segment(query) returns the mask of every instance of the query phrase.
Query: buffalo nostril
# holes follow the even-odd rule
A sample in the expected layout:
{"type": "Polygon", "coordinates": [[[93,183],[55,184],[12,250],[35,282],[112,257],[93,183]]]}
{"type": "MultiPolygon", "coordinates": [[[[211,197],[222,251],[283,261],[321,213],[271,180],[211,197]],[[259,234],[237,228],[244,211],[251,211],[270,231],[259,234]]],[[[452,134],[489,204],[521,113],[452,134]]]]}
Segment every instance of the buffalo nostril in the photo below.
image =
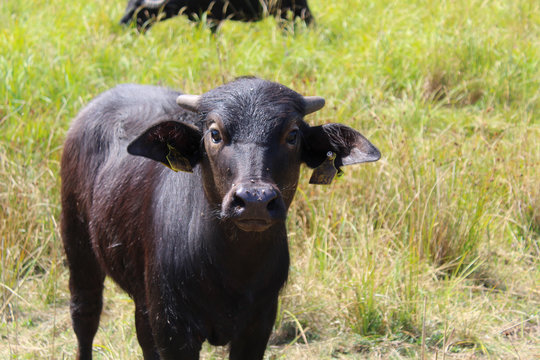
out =
{"type": "Polygon", "coordinates": [[[232,207],[235,208],[245,208],[246,204],[244,200],[239,196],[236,194],[234,194],[231,204],[232,207]]]}
{"type": "Polygon", "coordinates": [[[271,212],[277,209],[277,200],[276,202],[277,197],[276,197],[267,203],[267,209],[270,213],[271,212]]]}

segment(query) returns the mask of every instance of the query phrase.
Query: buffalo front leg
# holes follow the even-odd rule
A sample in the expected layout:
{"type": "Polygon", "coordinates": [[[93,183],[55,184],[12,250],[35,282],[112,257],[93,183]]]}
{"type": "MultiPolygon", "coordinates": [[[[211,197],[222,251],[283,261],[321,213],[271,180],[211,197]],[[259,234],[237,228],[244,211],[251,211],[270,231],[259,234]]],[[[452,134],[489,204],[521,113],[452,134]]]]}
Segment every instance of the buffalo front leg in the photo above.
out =
{"type": "Polygon", "coordinates": [[[277,298],[276,301],[270,305],[260,309],[260,310],[254,317],[248,326],[238,335],[231,341],[230,354],[229,360],[262,360],[266,349],[267,345],[275,320],[277,309],[277,298]]]}
{"type": "Polygon", "coordinates": [[[185,325],[176,315],[181,312],[174,305],[166,306],[156,302],[148,305],[150,311],[148,317],[152,330],[154,342],[159,355],[159,360],[199,360],[199,354],[204,340],[191,332],[195,328],[185,325]]]}
{"type": "MultiPolygon", "coordinates": [[[[102,307],[102,286],[98,288],[96,283],[96,288],[92,289],[90,288],[82,289],[75,286],[70,286],[71,290],[71,302],[70,306],[73,328],[78,341],[78,360],[92,360],[92,345],[93,339],[97,331],[102,307]]],[[[70,276],[70,283],[72,283],[73,276],[70,276]]]]}
{"type": "Polygon", "coordinates": [[[61,228],[64,247],[70,272],[69,285],[71,296],[70,309],[73,328],[78,341],[78,360],[92,360],[92,342],[98,328],[102,305],[102,297],[105,275],[93,252],[88,233],[86,223],[76,216],[77,211],[69,203],[65,203],[63,207],[61,228]]]}
{"type": "Polygon", "coordinates": [[[74,253],[78,253],[81,249],[65,248],[68,255],[68,262],[70,270],[69,286],[71,295],[70,309],[73,328],[78,341],[78,360],[88,360],[92,359],[92,342],[98,328],[102,306],[102,296],[104,285],[103,286],[105,276],[93,254],[89,248],[85,256],[75,256],[74,253]]]}
{"type": "Polygon", "coordinates": [[[135,322],[136,326],[136,330],[138,341],[141,347],[143,352],[143,356],[145,360],[160,360],[159,355],[156,350],[150,325],[148,317],[148,313],[147,308],[144,301],[136,301],[135,322]]]}
{"type": "Polygon", "coordinates": [[[170,329],[165,330],[167,331],[161,331],[154,337],[159,350],[159,359],[164,360],[199,360],[200,353],[203,342],[187,340],[186,336],[178,334],[170,329]]]}

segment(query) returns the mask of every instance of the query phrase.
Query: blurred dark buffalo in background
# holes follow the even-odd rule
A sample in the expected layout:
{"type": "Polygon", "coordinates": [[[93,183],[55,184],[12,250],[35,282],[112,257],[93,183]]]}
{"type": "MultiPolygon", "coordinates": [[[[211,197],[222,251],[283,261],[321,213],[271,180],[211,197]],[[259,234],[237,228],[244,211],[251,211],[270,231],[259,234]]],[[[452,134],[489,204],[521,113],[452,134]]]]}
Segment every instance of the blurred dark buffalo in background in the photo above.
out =
{"type": "Polygon", "coordinates": [[[202,14],[206,12],[206,17],[210,24],[212,30],[215,31],[220,22],[224,20],[234,20],[248,22],[261,20],[266,15],[278,16],[282,19],[287,20],[290,12],[294,18],[299,18],[309,25],[313,19],[306,0],[230,0],[226,1],[216,0],[129,0],[123,17],[120,22],[124,24],[128,24],[135,19],[139,30],[148,29],[153,22],[165,20],[179,14],[184,14],[192,21],[201,20],[202,14]]]}

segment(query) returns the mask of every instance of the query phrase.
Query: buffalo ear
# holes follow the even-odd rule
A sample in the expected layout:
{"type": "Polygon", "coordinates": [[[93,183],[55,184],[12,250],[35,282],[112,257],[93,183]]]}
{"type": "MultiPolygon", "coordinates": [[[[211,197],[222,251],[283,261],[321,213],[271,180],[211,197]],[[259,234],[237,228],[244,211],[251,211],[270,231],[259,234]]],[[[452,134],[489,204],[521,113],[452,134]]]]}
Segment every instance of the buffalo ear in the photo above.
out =
{"type": "Polygon", "coordinates": [[[311,183],[326,184],[330,183],[335,173],[340,173],[340,167],[360,163],[377,161],[381,157],[379,150],[368,140],[360,133],[352,128],[341,124],[332,123],[319,126],[311,127],[303,134],[303,140],[302,159],[310,168],[315,168],[314,175],[311,180],[311,183]],[[330,174],[330,178],[323,181],[318,181],[318,172],[324,171],[328,173],[329,163],[334,166],[336,170],[334,174],[330,174]]]}
{"type": "Polygon", "coordinates": [[[194,126],[185,123],[174,121],[165,121],[149,128],[141,135],[132,142],[127,148],[128,153],[132,155],[141,156],[160,162],[175,171],[181,171],[192,172],[193,167],[197,164],[200,159],[200,144],[202,137],[201,132],[194,126]]]}

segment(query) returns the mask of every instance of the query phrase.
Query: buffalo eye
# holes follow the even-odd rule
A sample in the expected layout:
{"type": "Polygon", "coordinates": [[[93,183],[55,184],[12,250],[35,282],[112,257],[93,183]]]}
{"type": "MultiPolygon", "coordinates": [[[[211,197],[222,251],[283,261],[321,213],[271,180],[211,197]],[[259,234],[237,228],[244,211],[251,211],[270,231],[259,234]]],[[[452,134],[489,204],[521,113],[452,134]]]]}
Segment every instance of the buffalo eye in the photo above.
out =
{"type": "Polygon", "coordinates": [[[286,142],[291,145],[295,145],[297,141],[298,134],[298,130],[294,129],[296,130],[293,130],[287,135],[286,142]]]}
{"type": "Polygon", "coordinates": [[[211,129],[210,131],[210,135],[213,143],[217,144],[221,142],[222,140],[221,134],[220,134],[219,130],[215,129],[211,129]]]}

